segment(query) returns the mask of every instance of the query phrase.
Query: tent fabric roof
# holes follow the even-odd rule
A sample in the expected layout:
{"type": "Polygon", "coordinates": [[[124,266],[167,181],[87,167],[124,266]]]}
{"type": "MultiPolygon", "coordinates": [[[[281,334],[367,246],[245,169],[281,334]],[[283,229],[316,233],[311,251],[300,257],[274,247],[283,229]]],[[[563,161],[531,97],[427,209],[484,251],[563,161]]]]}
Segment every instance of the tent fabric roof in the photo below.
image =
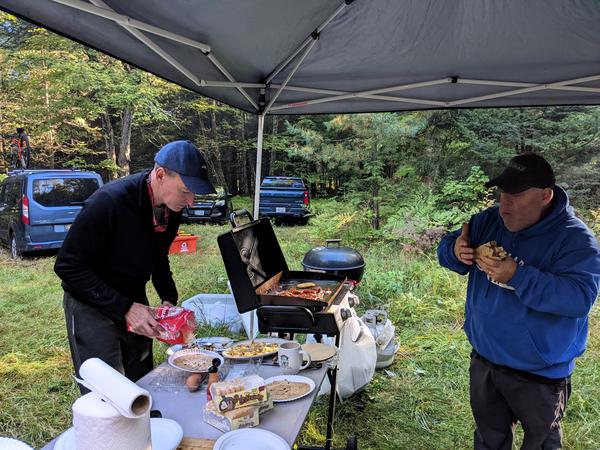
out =
{"type": "Polygon", "coordinates": [[[596,0],[391,0],[218,0],[127,0],[0,0],[1,9],[65,35],[185,87],[240,109],[255,113],[293,114],[392,111],[456,107],[490,107],[573,104],[600,104],[600,2],[596,0]],[[277,73],[276,69],[291,56],[295,56],[277,73]]]}

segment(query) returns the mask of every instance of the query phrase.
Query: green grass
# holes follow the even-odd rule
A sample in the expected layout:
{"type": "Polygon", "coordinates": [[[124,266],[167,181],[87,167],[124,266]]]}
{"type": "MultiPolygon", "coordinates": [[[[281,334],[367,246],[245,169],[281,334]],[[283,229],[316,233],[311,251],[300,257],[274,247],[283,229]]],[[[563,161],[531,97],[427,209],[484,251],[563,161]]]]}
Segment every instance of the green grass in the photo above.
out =
{"type": "MultiPolygon", "coordinates": [[[[337,406],[334,446],[344,447],[346,435],[357,434],[361,449],[471,449],[473,423],[468,400],[468,357],[470,349],[462,331],[465,279],[439,267],[433,256],[406,254],[398,246],[382,242],[372,242],[357,247],[366,259],[367,269],[358,292],[362,302],[358,310],[381,306],[390,312],[401,345],[394,364],[386,371],[378,371],[372,383],[363,392],[337,406]]],[[[52,270],[55,257],[40,257],[14,262],[3,249],[0,253],[0,388],[0,435],[17,437],[39,448],[71,424],[71,405],[79,393],[71,377],[72,370],[62,308],[62,289],[52,270]]],[[[595,313],[591,319],[588,351],[579,360],[573,379],[573,392],[564,422],[566,449],[600,449],[600,332],[600,317],[595,313]]],[[[228,226],[183,225],[183,229],[199,236],[198,253],[171,256],[171,263],[181,300],[199,293],[224,293],[227,281],[222,260],[216,244],[217,235],[227,230],[228,226]]],[[[276,227],[276,233],[291,269],[300,269],[302,257],[307,250],[333,236],[316,239],[314,225],[303,227],[276,227]]],[[[299,439],[300,443],[318,445],[323,443],[327,413],[327,399],[319,399],[312,409],[299,439]]],[[[155,346],[156,363],[164,360],[164,343],[155,346]]],[[[147,291],[153,303],[158,301],[150,284],[147,291]]],[[[209,334],[211,330],[202,329],[198,334],[209,334]]]]}

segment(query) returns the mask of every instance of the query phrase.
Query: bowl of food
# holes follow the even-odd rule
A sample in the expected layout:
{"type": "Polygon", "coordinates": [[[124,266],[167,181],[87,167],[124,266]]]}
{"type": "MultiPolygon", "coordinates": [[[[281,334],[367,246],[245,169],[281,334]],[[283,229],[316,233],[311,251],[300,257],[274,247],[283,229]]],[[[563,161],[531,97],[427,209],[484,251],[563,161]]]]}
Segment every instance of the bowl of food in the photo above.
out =
{"type": "Polygon", "coordinates": [[[167,363],[173,367],[187,372],[198,373],[202,373],[207,372],[214,365],[213,360],[218,358],[219,362],[217,365],[223,364],[224,360],[222,356],[215,352],[201,349],[182,349],[171,354],[168,358],[167,363]]]}

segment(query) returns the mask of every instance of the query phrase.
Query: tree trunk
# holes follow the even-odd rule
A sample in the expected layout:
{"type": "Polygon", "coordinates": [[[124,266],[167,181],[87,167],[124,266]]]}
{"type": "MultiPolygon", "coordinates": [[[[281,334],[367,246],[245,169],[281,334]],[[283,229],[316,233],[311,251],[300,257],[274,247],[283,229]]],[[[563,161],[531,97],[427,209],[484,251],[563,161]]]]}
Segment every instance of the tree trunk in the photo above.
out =
{"type": "Polygon", "coordinates": [[[117,162],[119,169],[119,176],[126,176],[130,174],[131,141],[131,131],[134,114],[134,105],[128,105],[122,112],[122,121],[121,139],[117,158],[117,162]]]}
{"type": "MultiPolygon", "coordinates": [[[[114,139],[114,131],[111,120],[111,116],[109,111],[104,111],[101,117],[102,131],[107,159],[111,162],[113,167],[116,167],[116,153],[114,139]]],[[[107,178],[110,180],[117,179],[117,173],[115,170],[109,169],[107,178]]]]}
{"type": "Polygon", "coordinates": [[[212,138],[212,145],[207,145],[205,149],[206,154],[205,155],[210,171],[214,176],[216,186],[222,186],[226,189],[226,183],[221,161],[220,149],[217,131],[216,102],[217,101],[213,100],[213,108],[210,109],[211,132],[212,138]]]}
{"type": "MultiPolygon", "coordinates": [[[[277,154],[275,148],[275,144],[271,148],[269,156],[269,165],[266,171],[265,175],[269,176],[274,175],[273,165],[275,165],[277,154]]],[[[273,137],[276,137],[278,135],[279,121],[279,117],[276,115],[273,116],[272,133],[273,137]]]]}
{"type": "MultiPolygon", "coordinates": [[[[42,47],[42,53],[43,57],[42,62],[44,81],[44,104],[46,111],[46,117],[48,120],[51,116],[50,107],[50,84],[47,77],[48,72],[47,67],[46,58],[45,60],[46,52],[45,47],[42,47]]],[[[53,168],[55,167],[55,143],[53,126],[50,124],[48,135],[49,140],[48,145],[49,166],[53,168]]],[[[38,158],[42,155],[38,155],[37,154],[38,158]]]]}
{"type": "Polygon", "coordinates": [[[254,189],[256,173],[256,162],[258,157],[256,148],[254,152],[250,151],[246,151],[247,161],[247,173],[248,191],[250,195],[254,195],[254,189]],[[253,153],[256,157],[254,158],[252,157],[253,153]]]}
{"type": "MultiPolygon", "coordinates": [[[[380,215],[378,195],[379,193],[379,181],[373,180],[371,188],[372,194],[371,204],[372,208],[373,215],[372,220],[372,228],[379,231],[380,225],[380,215]]],[[[377,154],[377,146],[375,143],[372,144],[371,161],[373,165],[376,162],[377,154]]]]}

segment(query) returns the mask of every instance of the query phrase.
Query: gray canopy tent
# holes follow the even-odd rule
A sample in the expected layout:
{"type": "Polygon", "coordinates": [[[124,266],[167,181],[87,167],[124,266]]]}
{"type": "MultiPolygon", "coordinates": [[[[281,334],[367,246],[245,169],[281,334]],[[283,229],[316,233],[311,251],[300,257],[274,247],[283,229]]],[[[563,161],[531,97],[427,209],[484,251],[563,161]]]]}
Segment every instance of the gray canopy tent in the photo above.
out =
{"type": "Polygon", "coordinates": [[[254,211],[258,211],[258,187],[261,181],[262,141],[265,115],[272,114],[348,113],[448,108],[583,104],[600,104],[600,0],[197,0],[0,0],[0,8],[106,53],[208,97],[258,115],[257,160],[254,211]]]}
{"type": "MultiPolygon", "coordinates": [[[[258,211],[264,119],[267,114],[347,113],[449,108],[584,104],[600,104],[600,0],[124,0],[0,0],[0,9],[36,23],[211,98],[258,115],[257,160],[254,211],[258,211]]],[[[328,423],[327,448],[331,445],[331,430],[328,423]]]]}

